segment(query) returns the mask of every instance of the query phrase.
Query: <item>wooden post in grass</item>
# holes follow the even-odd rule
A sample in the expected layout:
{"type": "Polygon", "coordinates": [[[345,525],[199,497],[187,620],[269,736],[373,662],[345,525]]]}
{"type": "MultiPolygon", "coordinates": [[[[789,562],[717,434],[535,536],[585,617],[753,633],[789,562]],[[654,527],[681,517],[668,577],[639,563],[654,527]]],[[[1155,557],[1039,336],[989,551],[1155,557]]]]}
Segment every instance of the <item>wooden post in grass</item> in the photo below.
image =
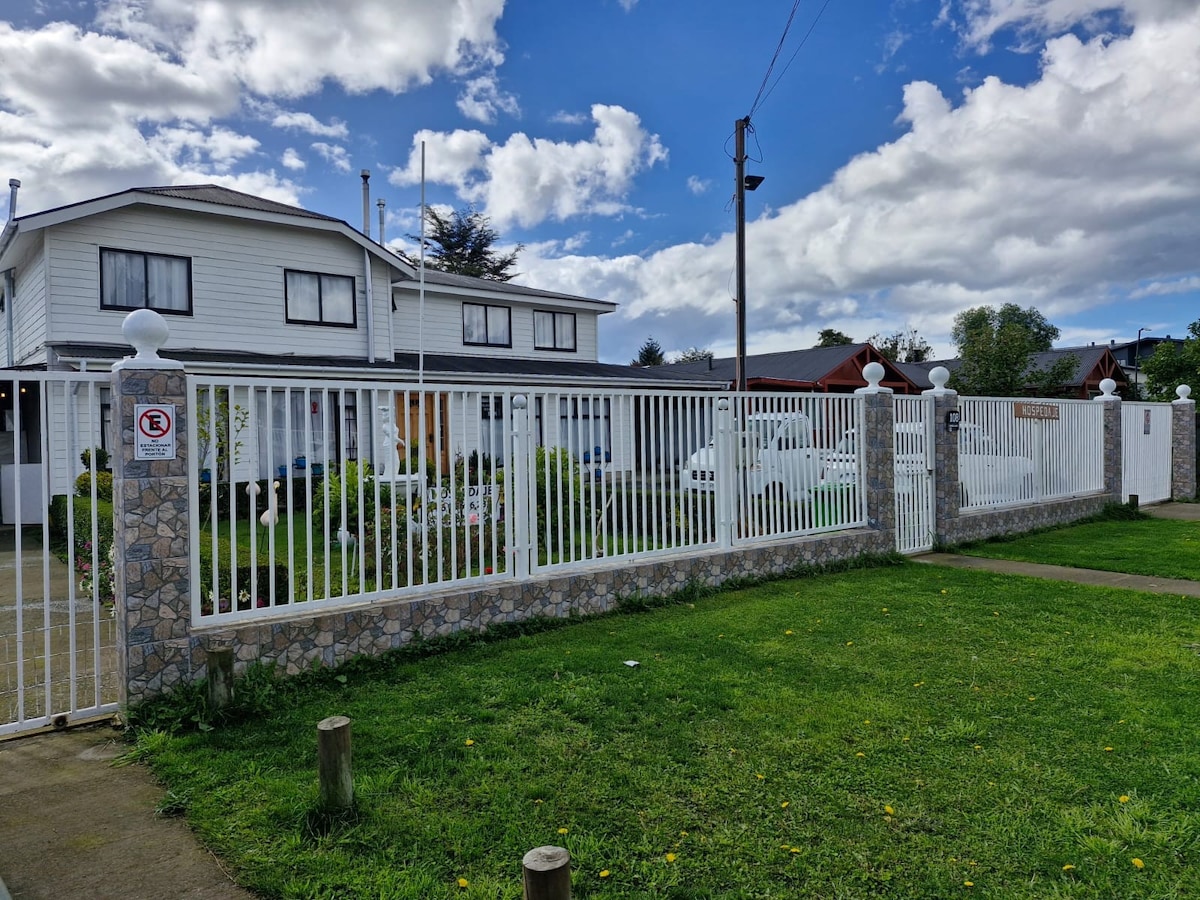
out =
{"type": "Polygon", "coordinates": [[[233,697],[234,661],[232,648],[223,648],[219,649],[210,649],[207,654],[208,677],[207,688],[208,705],[211,711],[220,711],[229,705],[233,697]]]}
{"type": "Polygon", "coordinates": [[[553,846],[543,846],[532,850],[525,854],[522,862],[524,878],[524,900],[571,900],[570,860],[569,852],[564,848],[553,846]]]}
{"type": "Polygon", "coordinates": [[[323,811],[334,812],[350,808],[353,803],[353,785],[351,765],[351,720],[344,716],[331,716],[317,724],[318,740],[318,767],[320,792],[320,805],[323,811]]]}

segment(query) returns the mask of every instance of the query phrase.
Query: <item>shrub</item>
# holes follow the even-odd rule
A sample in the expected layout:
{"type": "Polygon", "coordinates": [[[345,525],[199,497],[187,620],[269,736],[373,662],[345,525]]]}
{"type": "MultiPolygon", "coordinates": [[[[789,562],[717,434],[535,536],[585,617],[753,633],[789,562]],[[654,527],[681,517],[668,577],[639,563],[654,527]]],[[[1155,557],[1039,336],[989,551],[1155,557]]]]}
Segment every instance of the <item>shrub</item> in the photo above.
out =
{"type": "MultiPolygon", "coordinates": [[[[98,499],[111,502],[113,498],[113,477],[111,472],[99,468],[96,473],[96,493],[98,499]]],[[[85,471],[75,480],[75,496],[83,498],[91,498],[91,471],[85,471]]]]}

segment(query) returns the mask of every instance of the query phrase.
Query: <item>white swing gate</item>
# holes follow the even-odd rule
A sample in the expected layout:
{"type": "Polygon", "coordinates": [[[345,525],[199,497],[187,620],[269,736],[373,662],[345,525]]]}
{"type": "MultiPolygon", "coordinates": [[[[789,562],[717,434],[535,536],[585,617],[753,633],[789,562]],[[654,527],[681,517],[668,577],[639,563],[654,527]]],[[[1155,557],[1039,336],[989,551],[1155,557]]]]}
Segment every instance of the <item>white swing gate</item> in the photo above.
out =
{"type": "Polygon", "coordinates": [[[896,547],[899,553],[910,554],[931,550],[933,546],[935,526],[934,512],[933,441],[933,401],[928,396],[894,396],[894,452],[896,547]]]}
{"type": "Polygon", "coordinates": [[[110,443],[102,439],[110,413],[108,374],[24,372],[0,375],[0,553],[0,736],[67,724],[117,711],[119,696],[114,621],[112,617],[112,559],[111,482],[100,458],[110,443]]]}
{"type": "Polygon", "coordinates": [[[1151,503],[1169,500],[1171,496],[1172,408],[1170,403],[1130,403],[1122,403],[1122,497],[1126,502],[1131,495],[1138,495],[1139,502],[1151,503]]]}

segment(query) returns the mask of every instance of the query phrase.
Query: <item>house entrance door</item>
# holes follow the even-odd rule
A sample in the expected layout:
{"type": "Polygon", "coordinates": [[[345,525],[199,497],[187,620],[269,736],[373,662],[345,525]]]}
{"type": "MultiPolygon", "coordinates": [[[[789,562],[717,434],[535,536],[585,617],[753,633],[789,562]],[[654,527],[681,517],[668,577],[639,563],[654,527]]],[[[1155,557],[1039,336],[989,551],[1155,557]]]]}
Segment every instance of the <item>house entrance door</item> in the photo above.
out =
{"type": "Polygon", "coordinates": [[[450,458],[449,437],[449,410],[448,395],[444,393],[423,393],[411,392],[397,398],[397,422],[402,421],[400,405],[406,397],[408,429],[400,435],[408,441],[407,454],[424,442],[424,450],[430,462],[440,467],[439,471],[445,473],[449,471],[450,458]]]}

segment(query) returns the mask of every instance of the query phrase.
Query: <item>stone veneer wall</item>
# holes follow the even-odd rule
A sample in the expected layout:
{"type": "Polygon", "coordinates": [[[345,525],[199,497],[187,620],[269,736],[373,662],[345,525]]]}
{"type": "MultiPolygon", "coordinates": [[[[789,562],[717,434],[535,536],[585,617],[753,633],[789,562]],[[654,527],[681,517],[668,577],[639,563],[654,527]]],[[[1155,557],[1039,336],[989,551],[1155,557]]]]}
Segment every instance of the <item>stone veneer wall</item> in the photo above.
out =
{"type": "Polygon", "coordinates": [[[1005,535],[1018,534],[1041,528],[1073,522],[1099,513],[1113,498],[1106,492],[1087,497],[1044,502],[1031,506],[965,513],[953,520],[939,524],[939,540],[951,545],[1005,535]]]}
{"type": "Polygon", "coordinates": [[[376,655],[414,641],[539,617],[559,618],[604,613],[615,608],[620,598],[629,596],[662,597],[678,592],[692,581],[714,587],[733,579],[785,573],[803,565],[818,566],[871,554],[885,554],[895,550],[892,531],[856,530],[728,551],[715,551],[611,568],[597,568],[579,573],[467,591],[442,591],[420,599],[343,608],[322,615],[234,628],[193,631],[184,655],[172,652],[159,669],[163,686],[205,677],[208,648],[233,647],[238,671],[255,661],[274,665],[292,675],[317,665],[332,666],[358,655],[376,655]]]}
{"type": "Polygon", "coordinates": [[[1177,400],[1172,403],[1172,478],[1171,497],[1175,500],[1191,500],[1197,497],[1197,440],[1198,424],[1195,401],[1189,400],[1185,401],[1177,400]]]}
{"type": "Polygon", "coordinates": [[[177,682],[180,667],[186,667],[190,642],[190,535],[186,396],[186,381],[183,371],[131,368],[112,372],[113,396],[117,398],[118,451],[113,455],[115,532],[114,557],[118,660],[122,705],[157,695],[177,682]],[[136,460],[133,431],[137,404],[175,404],[176,460],[136,460]]]}

